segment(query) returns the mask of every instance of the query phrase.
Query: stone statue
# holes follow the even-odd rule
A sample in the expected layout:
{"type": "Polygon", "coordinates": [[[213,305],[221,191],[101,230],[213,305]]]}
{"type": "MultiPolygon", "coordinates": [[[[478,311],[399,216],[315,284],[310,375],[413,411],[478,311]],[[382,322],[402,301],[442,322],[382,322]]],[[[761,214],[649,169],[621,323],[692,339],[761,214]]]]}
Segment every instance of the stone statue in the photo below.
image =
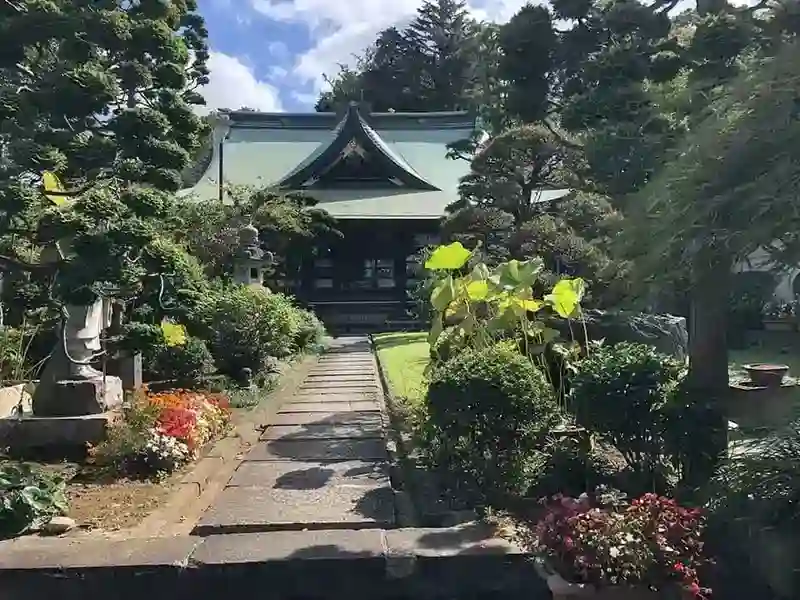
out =
{"type": "Polygon", "coordinates": [[[68,315],[65,321],[62,342],[66,349],[68,361],[68,368],[62,379],[90,379],[102,377],[102,372],[92,367],[89,363],[102,348],[100,338],[103,331],[111,325],[112,307],[111,302],[98,298],[93,304],[86,306],[66,306],[68,315]]]}
{"type": "Polygon", "coordinates": [[[90,365],[102,348],[100,339],[103,330],[110,326],[112,313],[111,303],[98,297],[94,303],[84,306],[70,305],[66,307],[67,314],[58,333],[55,347],[34,393],[32,404],[33,416],[75,416],[100,413],[119,404],[122,399],[121,382],[118,377],[104,377],[102,372],[90,365]]]}

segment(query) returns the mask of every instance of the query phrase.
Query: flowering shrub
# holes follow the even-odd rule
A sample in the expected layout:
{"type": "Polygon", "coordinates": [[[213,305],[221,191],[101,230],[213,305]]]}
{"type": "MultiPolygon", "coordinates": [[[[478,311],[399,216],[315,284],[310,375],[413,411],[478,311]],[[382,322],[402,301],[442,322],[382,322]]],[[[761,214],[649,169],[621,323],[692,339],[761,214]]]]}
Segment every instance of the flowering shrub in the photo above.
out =
{"type": "Polygon", "coordinates": [[[114,426],[106,442],[93,452],[96,462],[109,464],[125,472],[168,473],[197,458],[198,451],[206,444],[224,433],[230,422],[229,399],[223,394],[181,390],[174,390],[154,394],[146,393],[136,396],[126,410],[122,420],[114,426]]]}
{"type": "Polygon", "coordinates": [[[706,563],[701,538],[704,522],[701,510],[681,507],[673,500],[652,494],[645,494],[628,505],[604,507],[585,494],[577,499],[557,495],[545,501],[545,514],[536,527],[536,550],[545,563],[567,581],[592,585],[600,588],[610,586],[642,586],[659,590],[671,584],[683,587],[694,599],[705,599],[711,591],[700,586],[697,570],[706,563]]]}

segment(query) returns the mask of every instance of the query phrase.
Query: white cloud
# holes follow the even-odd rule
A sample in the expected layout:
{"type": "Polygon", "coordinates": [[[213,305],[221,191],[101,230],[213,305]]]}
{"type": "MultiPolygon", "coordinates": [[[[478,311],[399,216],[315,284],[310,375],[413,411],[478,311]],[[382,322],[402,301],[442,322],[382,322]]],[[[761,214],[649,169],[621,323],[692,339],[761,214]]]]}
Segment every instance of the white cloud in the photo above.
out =
{"type": "Polygon", "coordinates": [[[210,74],[210,82],[199,91],[206,100],[206,105],[198,108],[205,114],[212,110],[223,108],[237,109],[244,106],[263,111],[272,112],[284,111],[277,89],[265,81],[259,80],[251,67],[242,62],[239,58],[222,53],[211,51],[208,63],[210,74]]]}
{"type": "MultiPolygon", "coordinates": [[[[306,52],[296,57],[292,74],[301,88],[311,84],[314,94],[325,87],[323,74],[336,74],[339,64],[352,64],[354,56],[359,55],[374,41],[378,32],[393,25],[401,26],[413,19],[423,0],[350,0],[343,2],[328,0],[250,0],[254,9],[268,18],[276,21],[296,23],[306,26],[311,34],[312,45],[306,52]]],[[[528,0],[471,0],[468,6],[477,19],[504,21],[508,19],[526,4],[528,0]]]]}

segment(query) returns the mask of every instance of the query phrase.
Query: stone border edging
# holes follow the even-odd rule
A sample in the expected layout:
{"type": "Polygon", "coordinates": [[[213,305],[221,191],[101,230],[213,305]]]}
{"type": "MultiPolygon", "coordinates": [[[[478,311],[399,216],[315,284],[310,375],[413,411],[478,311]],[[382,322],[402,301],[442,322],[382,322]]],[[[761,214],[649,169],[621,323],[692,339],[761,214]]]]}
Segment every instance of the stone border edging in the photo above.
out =
{"type": "Polygon", "coordinates": [[[35,538],[0,542],[0,599],[20,600],[58,593],[60,599],[107,597],[131,599],[175,600],[217,597],[269,588],[269,597],[335,599],[346,597],[360,599],[407,597],[422,600],[488,594],[532,600],[549,600],[549,592],[533,566],[530,556],[509,542],[496,537],[492,528],[480,522],[449,528],[429,528],[299,531],[219,535],[202,538],[191,536],[113,540],[92,539],[58,540],[35,538]]]}

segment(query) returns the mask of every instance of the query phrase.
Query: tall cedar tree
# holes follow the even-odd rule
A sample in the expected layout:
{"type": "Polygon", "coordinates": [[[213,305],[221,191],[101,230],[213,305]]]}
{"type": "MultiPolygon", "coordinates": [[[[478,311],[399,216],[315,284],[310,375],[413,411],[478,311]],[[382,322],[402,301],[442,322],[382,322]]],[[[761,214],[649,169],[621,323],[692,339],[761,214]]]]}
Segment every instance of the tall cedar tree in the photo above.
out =
{"type": "Polygon", "coordinates": [[[475,35],[479,25],[469,16],[464,0],[426,0],[418,11],[416,18],[405,29],[391,28],[381,31],[376,41],[354,68],[342,67],[339,74],[330,80],[332,90],[322,94],[316,105],[317,110],[334,110],[351,100],[365,100],[375,112],[392,110],[415,112],[466,109],[473,105],[476,81],[479,77],[479,52],[482,41],[475,35]]]}

